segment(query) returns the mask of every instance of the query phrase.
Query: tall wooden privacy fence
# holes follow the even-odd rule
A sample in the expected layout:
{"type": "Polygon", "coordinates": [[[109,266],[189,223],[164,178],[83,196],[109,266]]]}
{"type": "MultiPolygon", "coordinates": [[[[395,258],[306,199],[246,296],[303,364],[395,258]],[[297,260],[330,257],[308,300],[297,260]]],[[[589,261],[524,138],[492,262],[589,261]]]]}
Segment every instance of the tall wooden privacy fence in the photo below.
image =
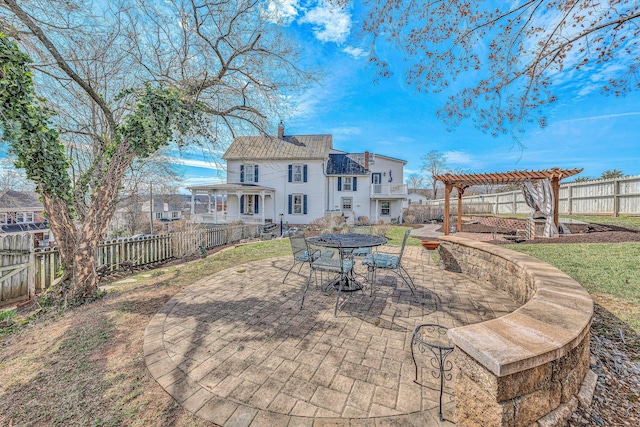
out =
{"type": "MultiPolygon", "coordinates": [[[[559,199],[559,213],[569,215],[609,215],[613,216],[626,215],[640,215],[640,175],[615,179],[586,181],[560,184],[559,199]]],[[[468,196],[463,196],[463,214],[479,213],[496,214],[528,214],[532,211],[526,204],[522,191],[517,191],[468,196]]],[[[429,208],[440,207],[444,205],[444,198],[428,202],[429,208]]]]}
{"type": "MultiPolygon", "coordinates": [[[[213,228],[192,230],[139,238],[124,238],[102,241],[98,247],[97,267],[100,272],[106,274],[127,268],[134,268],[169,260],[183,258],[198,253],[203,249],[209,249],[246,239],[260,236],[263,226],[256,224],[248,225],[221,226],[213,228]]],[[[28,234],[0,236],[0,307],[31,298],[34,294],[46,290],[60,273],[60,258],[57,248],[35,248],[32,236],[28,234]]]]}

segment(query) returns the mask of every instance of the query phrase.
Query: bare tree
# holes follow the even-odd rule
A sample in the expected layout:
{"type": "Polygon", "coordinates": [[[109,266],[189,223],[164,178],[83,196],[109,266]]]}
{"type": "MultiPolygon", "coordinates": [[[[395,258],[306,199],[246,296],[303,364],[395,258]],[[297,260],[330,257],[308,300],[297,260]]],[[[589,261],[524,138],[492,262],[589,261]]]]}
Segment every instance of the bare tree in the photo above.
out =
{"type": "Polygon", "coordinates": [[[436,150],[432,150],[420,158],[423,160],[422,169],[429,177],[432,191],[433,199],[437,199],[438,185],[439,181],[434,176],[445,174],[447,170],[446,156],[441,152],[436,150]]]}
{"type": "Polygon", "coordinates": [[[409,188],[414,190],[423,188],[424,184],[424,177],[416,173],[411,173],[413,174],[408,175],[406,183],[408,184],[409,188]]]}
{"type": "Polygon", "coordinates": [[[35,185],[27,179],[23,171],[15,168],[12,160],[8,158],[0,159],[0,191],[10,190],[19,191],[32,191],[35,189],[35,185]]]}
{"type": "MultiPolygon", "coordinates": [[[[552,90],[553,84],[574,82],[581,79],[590,86],[597,85],[604,91],[618,95],[638,88],[640,59],[638,54],[640,3],[636,1],[525,0],[518,2],[485,2],[470,0],[433,1],[382,0],[369,2],[368,17],[363,24],[364,31],[373,38],[372,62],[377,65],[379,76],[390,76],[389,64],[376,46],[386,41],[405,53],[410,63],[406,76],[407,82],[421,91],[455,90],[438,115],[454,127],[464,118],[472,117],[476,126],[495,135],[506,132],[519,133],[526,122],[535,120],[543,127],[547,122],[540,109],[558,99],[552,90]]],[[[334,0],[345,4],[350,0],[334,0]]]]}
{"type": "Polygon", "coordinates": [[[144,159],[171,142],[179,147],[195,143],[218,151],[238,132],[266,132],[270,126],[268,115],[281,115],[287,106],[282,95],[292,93],[310,81],[312,76],[298,68],[297,52],[276,23],[264,20],[259,0],[171,0],[163,2],[144,2],[133,0],[117,0],[99,7],[81,0],[36,0],[19,3],[15,0],[0,0],[0,24],[3,32],[20,46],[1,40],[3,60],[12,61],[11,76],[0,75],[1,83],[11,86],[23,97],[3,97],[1,101],[11,103],[0,119],[7,140],[40,193],[62,258],[63,276],[54,294],[66,301],[80,301],[93,298],[97,291],[95,252],[114,210],[123,178],[137,159],[144,159]],[[35,125],[32,135],[21,131],[35,125]],[[20,50],[28,53],[33,62],[21,55],[20,50]],[[31,87],[31,74],[36,86],[31,87]]]}

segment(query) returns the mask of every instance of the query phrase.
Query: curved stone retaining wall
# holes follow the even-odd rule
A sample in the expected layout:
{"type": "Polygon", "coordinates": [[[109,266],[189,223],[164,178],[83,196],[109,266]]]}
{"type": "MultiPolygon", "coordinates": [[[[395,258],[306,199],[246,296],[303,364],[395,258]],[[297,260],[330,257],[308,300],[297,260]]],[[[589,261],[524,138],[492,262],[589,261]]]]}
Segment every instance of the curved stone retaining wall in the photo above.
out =
{"type": "Polygon", "coordinates": [[[593,300],[581,285],[559,270],[532,257],[494,245],[451,236],[440,237],[440,252],[443,268],[468,275],[477,280],[483,280],[509,292],[515,299],[523,304],[519,309],[501,318],[448,330],[456,349],[454,359],[458,369],[455,385],[456,395],[456,422],[458,426],[563,426],[577,406],[589,367],[590,354],[589,333],[593,312],[593,300]]]}

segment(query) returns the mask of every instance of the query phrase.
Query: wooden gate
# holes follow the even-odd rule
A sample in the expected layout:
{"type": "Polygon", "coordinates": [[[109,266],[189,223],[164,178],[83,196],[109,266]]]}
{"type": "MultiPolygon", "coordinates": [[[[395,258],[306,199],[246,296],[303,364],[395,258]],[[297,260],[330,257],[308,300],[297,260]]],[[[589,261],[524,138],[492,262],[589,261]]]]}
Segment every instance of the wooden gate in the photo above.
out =
{"type": "Polygon", "coordinates": [[[29,275],[33,274],[31,266],[32,265],[33,241],[33,236],[29,234],[11,234],[13,235],[0,236],[0,306],[14,303],[28,299],[34,295],[36,289],[30,289],[29,284],[33,282],[29,280],[29,275]]]}

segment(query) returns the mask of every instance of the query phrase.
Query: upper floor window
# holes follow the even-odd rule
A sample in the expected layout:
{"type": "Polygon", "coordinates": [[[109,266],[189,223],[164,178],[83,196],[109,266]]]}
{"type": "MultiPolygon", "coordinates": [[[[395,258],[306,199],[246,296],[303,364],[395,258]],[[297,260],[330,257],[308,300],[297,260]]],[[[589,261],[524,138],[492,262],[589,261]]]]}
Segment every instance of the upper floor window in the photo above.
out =
{"type": "Polygon", "coordinates": [[[303,194],[290,194],[288,197],[288,214],[307,214],[307,195],[303,194]]]}
{"type": "Polygon", "coordinates": [[[172,214],[172,218],[179,218],[179,212],[175,211],[173,211],[172,214]]]}
{"type": "Polygon", "coordinates": [[[240,182],[247,182],[251,183],[254,182],[258,182],[258,165],[250,164],[244,164],[240,166],[240,182]]]}
{"type": "Polygon", "coordinates": [[[162,219],[163,217],[163,213],[161,212],[156,212],[155,215],[155,219],[162,219]]]}
{"type": "Polygon", "coordinates": [[[343,178],[343,191],[352,191],[352,178],[350,177],[347,177],[343,178]]]}
{"type": "Polygon", "coordinates": [[[288,182],[298,183],[307,182],[307,164],[289,164],[288,167],[288,182]]]}
{"type": "Polygon", "coordinates": [[[357,191],[357,177],[338,177],[338,191],[357,191]]]}
{"type": "Polygon", "coordinates": [[[31,212],[17,212],[15,215],[16,223],[33,223],[34,221],[34,214],[31,212]]]}

